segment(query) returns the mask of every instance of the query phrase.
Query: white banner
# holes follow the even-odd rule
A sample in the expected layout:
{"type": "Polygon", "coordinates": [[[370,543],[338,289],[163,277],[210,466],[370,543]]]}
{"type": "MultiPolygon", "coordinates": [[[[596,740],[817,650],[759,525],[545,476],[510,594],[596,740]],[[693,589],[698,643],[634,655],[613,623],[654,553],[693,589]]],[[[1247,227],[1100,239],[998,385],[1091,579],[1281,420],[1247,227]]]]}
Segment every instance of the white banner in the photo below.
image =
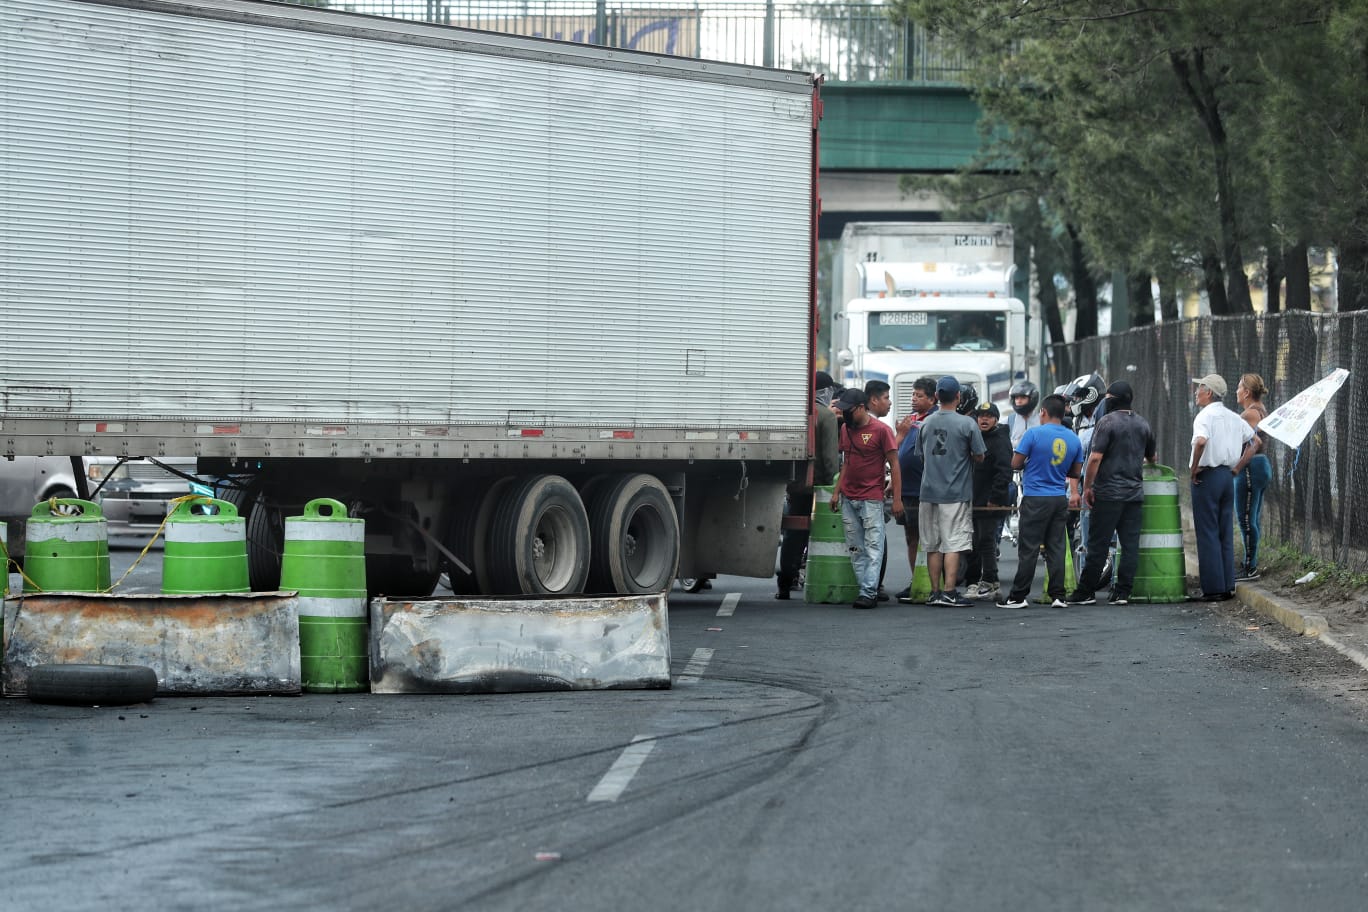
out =
{"type": "Polygon", "coordinates": [[[1272,412],[1259,423],[1257,428],[1293,448],[1299,446],[1326,408],[1330,399],[1339,389],[1351,373],[1343,368],[1337,369],[1272,412]]]}

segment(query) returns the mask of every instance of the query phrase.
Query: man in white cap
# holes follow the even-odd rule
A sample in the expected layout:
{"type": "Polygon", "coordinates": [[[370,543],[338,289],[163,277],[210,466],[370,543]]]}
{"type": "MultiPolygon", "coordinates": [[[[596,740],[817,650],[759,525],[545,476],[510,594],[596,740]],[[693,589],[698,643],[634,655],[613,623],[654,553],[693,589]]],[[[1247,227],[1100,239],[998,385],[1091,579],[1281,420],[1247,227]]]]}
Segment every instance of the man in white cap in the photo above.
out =
{"type": "Polygon", "coordinates": [[[1219,375],[1212,373],[1191,381],[1196,384],[1195,399],[1199,412],[1194,420],[1190,469],[1193,522],[1197,545],[1199,570],[1203,601],[1222,601],[1233,597],[1235,585],[1234,549],[1234,480],[1247,448],[1253,444],[1254,430],[1236,413],[1226,409],[1221,400],[1227,393],[1226,381],[1219,375]]]}

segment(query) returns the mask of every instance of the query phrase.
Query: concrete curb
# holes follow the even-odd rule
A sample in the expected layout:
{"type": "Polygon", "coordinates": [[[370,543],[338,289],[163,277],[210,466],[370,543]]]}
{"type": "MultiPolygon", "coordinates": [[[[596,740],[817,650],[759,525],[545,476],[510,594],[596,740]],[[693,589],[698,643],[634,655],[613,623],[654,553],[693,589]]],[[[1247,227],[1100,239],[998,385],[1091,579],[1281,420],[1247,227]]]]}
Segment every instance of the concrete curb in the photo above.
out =
{"type": "Polygon", "coordinates": [[[1328,623],[1322,615],[1287,606],[1274,598],[1265,590],[1248,583],[1238,583],[1236,587],[1236,598],[1243,604],[1299,634],[1316,638],[1368,671],[1368,654],[1341,642],[1329,632],[1328,623]]]}
{"type": "Polygon", "coordinates": [[[1240,602],[1260,613],[1275,620],[1296,633],[1306,636],[1320,636],[1328,632],[1328,623],[1322,615],[1290,607],[1273,598],[1267,591],[1247,583],[1236,583],[1236,595],[1240,602]]]}

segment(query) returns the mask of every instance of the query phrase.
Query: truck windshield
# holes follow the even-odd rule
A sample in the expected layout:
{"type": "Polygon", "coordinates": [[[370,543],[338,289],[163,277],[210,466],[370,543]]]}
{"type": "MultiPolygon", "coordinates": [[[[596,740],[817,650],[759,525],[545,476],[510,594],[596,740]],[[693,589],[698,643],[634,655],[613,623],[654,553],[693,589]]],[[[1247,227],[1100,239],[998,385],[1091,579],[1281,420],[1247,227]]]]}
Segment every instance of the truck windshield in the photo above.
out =
{"type": "Polygon", "coordinates": [[[940,311],[884,311],[870,313],[868,326],[869,348],[874,351],[885,350],[915,351],[920,350],[958,350],[977,351],[1006,350],[1006,314],[999,312],[972,311],[966,312],[940,311]]]}

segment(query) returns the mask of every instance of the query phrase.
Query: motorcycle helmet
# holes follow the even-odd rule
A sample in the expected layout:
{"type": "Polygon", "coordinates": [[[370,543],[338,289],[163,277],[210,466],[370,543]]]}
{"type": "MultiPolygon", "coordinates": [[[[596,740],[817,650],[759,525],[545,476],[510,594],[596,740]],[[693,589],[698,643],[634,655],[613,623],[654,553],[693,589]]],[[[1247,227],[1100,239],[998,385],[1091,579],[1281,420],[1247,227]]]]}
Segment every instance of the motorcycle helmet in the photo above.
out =
{"type": "Polygon", "coordinates": [[[1068,385],[1065,394],[1069,407],[1069,411],[1076,417],[1091,415],[1105,395],[1106,383],[1096,372],[1076,378],[1068,385]]]}
{"type": "Polygon", "coordinates": [[[960,397],[956,410],[959,414],[971,416],[979,401],[975,388],[972,384],[961,384],[960,397]]]}
{"type": "Polygon", "coordinates": [[[1009,389],[1009,399],[1013,409],[1024,418],[1029,418],[1038,410],[1040,402],[1040,392],[1035,384],[1027,380],[1019,380],[1009,389]],[[1030,397],[1024,406],[1016,405],[1016,399],[1022,396],[1030,397]]]}

